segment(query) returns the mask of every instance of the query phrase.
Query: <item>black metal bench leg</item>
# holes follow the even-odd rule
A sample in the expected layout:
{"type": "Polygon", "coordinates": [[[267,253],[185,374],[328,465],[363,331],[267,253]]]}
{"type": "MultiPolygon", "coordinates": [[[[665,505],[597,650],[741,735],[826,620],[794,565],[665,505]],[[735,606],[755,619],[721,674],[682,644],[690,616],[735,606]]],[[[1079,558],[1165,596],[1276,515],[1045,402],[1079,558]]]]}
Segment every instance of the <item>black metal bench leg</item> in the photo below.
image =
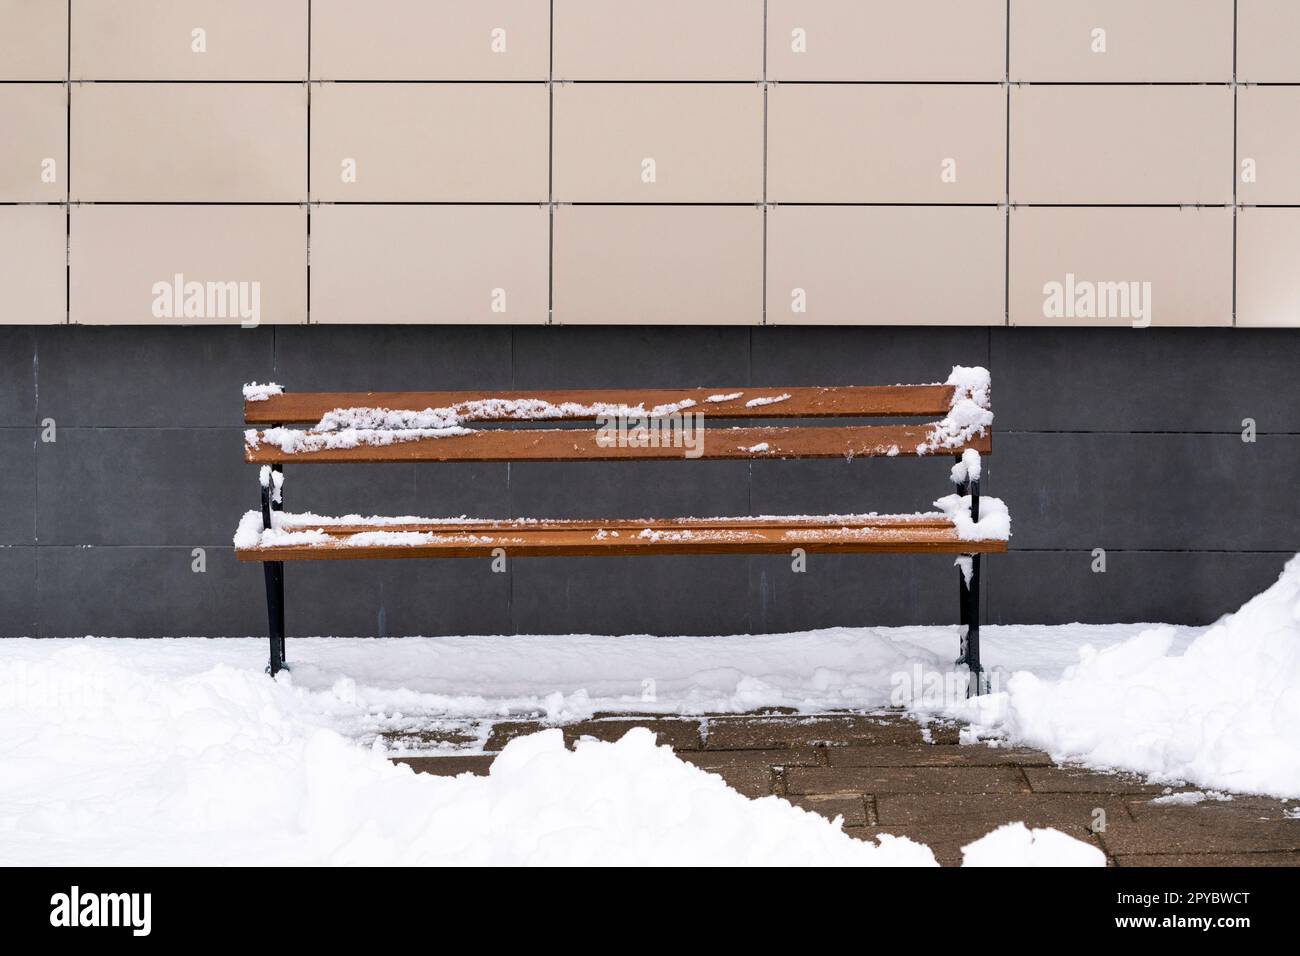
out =
{"type": "Polygon", "coordinates": [[[268,670],[273,678],[285,665],[286,660],[285,651],[283,562],[264,562],[264,574],[267,594],[269,646],[269,663],[268,670]]]}
{"type": "MultiPolygon", "coordinates": [[[[967,657],[967,632],[969,620],[968,613],[967,583],[965,571],[962,565],[969,556],[963,555],[959,557],[957,568],[959,581],[959,623],[960,627],[959,654],[955,663],[960,664],[966,663],[967,657]]],[[[957,484],[957,493],[964,496],[969,493],[969,482],[962,482],[957,484]]]]}
{"type": "MultiPolygon", "coordinates": [[[[268,673],[273,677],[282,669],[287,669],[286,660],[284,602],[284,564],[278,560],[263,563],[267,597],[268,615],[269,655],[268,673]]],[[[264,469],[262,473],[261,490],[261,507],[264,529],[273,527],[271,512],[282,510],[282,496],[276,494],[271,474],[264,469]]],[[[274,465],[270,473],[279,473],[282,466],[274,465]]]]}
{"type": "MultiPolygon", "coordinates": [[[[979,622],[979,605],[981,554],[975,553],[962,556],[965,562],[969,562],[970,574],[968,582],[964,568],[959,567],[960,585],[960,622],[963,628],[958,664],[966,664],[969,673],[968,696],[979,696],[988,690],[980,659],[979,622]]],[[[971,496],[971,518],[978,522],[980,513],[980,484],[978,480],[968,480],[959,484],[959,494],[971,496]]]]}
{"type": "Polygon", "coordinates": [[[969,556],[972,568],[970,584],[966,587],[964,604],[966,628],[963,657],[969,671],[968,696],[975,696],[985,693],[987,689],[986,683],[980,660],[980,643],[979,600],[981,555],[974,554],[969,556]]]}

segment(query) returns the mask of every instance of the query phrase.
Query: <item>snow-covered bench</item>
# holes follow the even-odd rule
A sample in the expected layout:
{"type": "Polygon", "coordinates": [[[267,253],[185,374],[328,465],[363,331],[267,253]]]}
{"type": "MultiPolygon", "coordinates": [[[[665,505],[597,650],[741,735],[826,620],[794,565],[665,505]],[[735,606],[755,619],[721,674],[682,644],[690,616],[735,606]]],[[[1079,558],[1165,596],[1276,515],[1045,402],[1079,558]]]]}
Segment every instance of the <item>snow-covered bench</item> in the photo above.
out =
{"type": "Polygon", "coordinates": [[[959,659],[980,682],[978,600],[981,553],[1005,552],[1010,522],[1001,500],[979,496],[980,456],[992,450],[989,375],[983,368],[956,368],[945,384],[840,387],[608,390],[482,393],[446,392],[286,393],[276,385],[245,386],[245,459],[261,468],[262,509],[245,514],[234,540],[239,560],[264,562],[270,622],[270,673],[285,667],[283,561],[328,559],[496,557],[503,551],[511,557],[820,552],[955,554],[960,571],[961,623],[966,627],[959,659]],[[916,456],[955,456],[951,477],[959,491],[935,501],[936,510],[907,514],[578,519],[511,519],[327,516],[283,511],[283,466],[288,463],[568,461],[663,459],[793,459],[916,456]],[[826,424],[834,418],[930,419],[922,424],[826,424]],[[784,420],[795,424],[720,426],[711,420],[784,420]],[[592,426],[557,428],[546,423],[584,421],[592,426]]]}

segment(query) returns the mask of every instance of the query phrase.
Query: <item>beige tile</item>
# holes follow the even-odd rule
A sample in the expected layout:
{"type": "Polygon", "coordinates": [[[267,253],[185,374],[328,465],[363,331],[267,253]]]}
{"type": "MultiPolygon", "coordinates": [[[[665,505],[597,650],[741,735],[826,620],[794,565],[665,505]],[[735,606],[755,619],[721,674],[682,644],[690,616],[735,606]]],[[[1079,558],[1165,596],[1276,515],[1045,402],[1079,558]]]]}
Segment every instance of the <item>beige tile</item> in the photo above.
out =
{"type": "Polygon", "coordinates": [[[1239,81],[1251,83],[1300,83],[1300,57],[1296,54],[1300,46],[1300,4],[1292,0],[1238,0],[1237,27],[1237,68],[1239,81]]]}
{"type": "Polygon", "coordinates": [[[1236,285],[1237,325],[1251,327],[1300,327],[1300,230],[1300,208],[1250,208],[1238,209],[1237,228],[1237,274],[1236,285]]]}
{"type": "Polygon", "coordinates": [[[99,324],[214,325],[293,323],[306,321],[306,208],[291,206],[154,205],[150,206],[91,205],[72,207],[70,230],[70,313],[73,323],[99,324]],[[169,294],[180,275],[183,295],[169,294]]]}
{"type": "Polygon", "coordinates": [[[1006,0],[816,0],[768,0],[767,75],[775,80],[833,81],[1001,81],[1005,79],[1006,43],[1006,0]]]}
{"type": "Polygon", "coordinates": [[[1226,326],[1232,323],[1232,210],[1224,208],[1184,209],[1158,208],[1030,208],[1013,208],[1010,219],[1009,310],[1011,325],[1068,326],[1133,326],[1147,322],[1155,326],[1226,326]],[[1076,304],[1072,316],[1066,303],[1071,300],[1076,304]]]}
{"type": "Polygon", "coordinates": [[[743,84],[584,84],[556,87],[554,94],[554,188],[556,201],[649,202],[757,202],[762,200],[763,152],[763,97],[758,86],[743,84]]]}
{"type": "Polygon", "coordinates": [[[306,194],[307,94],[305,86],[288,84],[185,83],[93,84],[72,86],[72,148],[70,182],[72,198],[79,201],[156,201],[269,202],[304,201],[306,194]]]}
{"type": "Polygon", "coordinates": [[[316,86],[312,100],[312,198],[325,201],[462,201],[539,202],[548,199],[549,96],[545,84],[341,84],[316,86]],[[347,181],[355,163],[355,181],[347,181]]]}
{"type": "Polygon", "coordinates": [[[311,13],[312,75],[316,79],[461,80],[546,80],[549,74],[550,10],[545,0],[359,0],[313,0],[311,13]]]}
{"type": "Polygon", "coordinates": [[[44,205],[22,205],[18,206],[0,206],[0,286],[4,291],[0,307],[0,325],[60,324],[66,321],[66,215],[63,207],[44,205]]]}
{"type": "Polygon", "coordinates": [[[555,213],[553,292],[554,322],[571,324],[758,324],[762,317],[763,211],[745,206],[646,206],[559,206],[555,213]]]}
{"type": "Polygon", "coordinates": [[[71,75],[77,80],[305,80],[307,76],[308,3],[304,0],[114,0],[72,0],[71,75]]]}
{"type": "Polygon", "coordinates": [[[760,80],[763,75],[763,0],[657,0],[651,4],[638,0],[554,0],[554,76],[562,80],[760,80]]]}
{"type": "Polygon", "coordinates": [[[767,324],[848,325],[1004,325],[1005,245],[1005,211],[995,207],[780,206],[768,211],[767,240],[767,324]]]}
{"type": "Polygon", "coordinates": [[[993,85],[777,85],[768,91],[768,200],[777,202],[997,202],[1005,200],[1005,91],[993,85]]]}
{"type": "Polygon", "coordinates": [[[1239,202],[1254,204],[1300,204],[1300,86],[1241,86],[1237,94],[1238,196],[1239,202]]]}
{"type": "Polygon", "coordinates": [[[1011,88],[1010,192],[1013,203],[1215,204],[1232,202],[1233,90],[1218,86],[1021,86],[1011,88]]]}
{"type": "Polygon", "coordinates": [[[1010,73],[1012,81],[1139,82],[1231,82],[1233,71],[1233,0],[1078,0],[1063,2],[1028,1],[1011,3],[1010,73]]]}
{"type": "Polygon", "coordinates": [[[63,80],[67,78],[68,48],[68,5],[62,0],[0,0],[0,80],[63,80]]]}
{"type": "Polygon", "coordinates": [[[543,323],[547,320],[549,288],[549,211],[543,206],[467,205],[404,206],[322,205],[312,211],[311,256],[312,323],[543,323]]]}
{"type": "Polygon", "coordinates": [[[48,84],[7,84],[0,84],[0,175],[0,202],[56,202],[67,198],[67,95],[65,86],[48,84]]]}

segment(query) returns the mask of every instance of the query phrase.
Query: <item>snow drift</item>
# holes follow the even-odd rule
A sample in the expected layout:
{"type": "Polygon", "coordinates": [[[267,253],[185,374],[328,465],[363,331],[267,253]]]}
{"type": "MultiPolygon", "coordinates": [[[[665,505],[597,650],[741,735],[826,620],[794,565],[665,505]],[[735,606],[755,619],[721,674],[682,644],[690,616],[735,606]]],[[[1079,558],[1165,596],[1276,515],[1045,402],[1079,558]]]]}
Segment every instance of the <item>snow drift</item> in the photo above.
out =
{"type": "Polygon", "coordinates": [[[1159,781],[1190,782],[1202,787],[1288,798],[1300,796],[1300,557],[1288,561],[1277,582],[1196,638],[1182,653],[1172,653],[1177,631],[1169,627],[1153,627],[1122,643],[1100,650],[1084,646],[1076,663],[1057,680],[1018,671],[1005,682],[1006,691],[956,705],[948,713],[976,724],[977,732],[1004,734],[1015,742],[1046,750],[1059,760],[1075,761],[1095,767],[1139,771],[1159,781]]]}
{"type": "MultiPolygon", "coordinates": [[[[219,665],[195,674],[140,661],[163,642],[138,642],[134,652],[114,653],[120,642],[44,641],[0,661],[0,862],[11,865],[182,864],[600,864],[935,865],[928,847],[883,834],[875,844],[852,839],[834,823],[773,797],[749,801],[720,779],[680,760],[642,728],[615,743],[585,742],[568,751],[557,728],[510,742],[485,777],[441,778],[414,773],[340,735],[331,725],[344,698],[267,679],[258,668],[219,665]]],[[[1023,840],[1002,841],[1011,860],[1024,856],[1023,840]]],[[[1079,862],[1077,847],[1057,856],[1067,863],[1079,862]]]]}

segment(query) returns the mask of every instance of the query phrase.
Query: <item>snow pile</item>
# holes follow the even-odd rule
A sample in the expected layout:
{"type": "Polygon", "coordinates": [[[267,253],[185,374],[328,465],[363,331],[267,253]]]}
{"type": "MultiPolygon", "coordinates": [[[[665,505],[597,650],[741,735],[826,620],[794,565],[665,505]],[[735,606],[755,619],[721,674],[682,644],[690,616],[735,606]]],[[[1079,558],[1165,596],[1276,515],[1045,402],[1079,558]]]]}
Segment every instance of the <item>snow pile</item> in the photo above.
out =
{"type": "Polygon", "coordinates": [[[934,505],[939,508],[943,515],[953,522],[960,540],[1008,540],[1010,536],[1010,521],[1009,512],[1003,500],[995,497],[980,496],[980,517],[978,521],[971,520],[972,497],[950,494],[935,501],[934,505]]]}
{"type": "Polygon", "coordinates": [[[0,857],[11,865],[178,864],[751,864],[934,865],[929,849],[904,839],[881,836],[879,846],[850,839],[833,823],[773,797],[750,802],[720,779],[679,760],[646,730],[633,731],[616,744],[587,742],[568,752],[557,729],[517,740],[506,747],[487,778],[420,776],[344,739],[328,726],[333,699],[269,680],[259,672],[222,666],[188,677],[163,677],[122,665],[108,646],[83,643],[65,647],[36,663],[0,663],[0,751],[6,771],[0,778],[0,857]]]}
{"type": "Polygon", "coordinates": [[[981,732],[1002,733],[1017,743],[1044,749],[1058,759],[1143,773],[1163,782],[1187,781],[1205,788],[1293,798],[1300,795],[1300,562],[1300,554],[1288,562],[1276,583],[1196,638],[1182,653],[1171,653],[1177,631],[1165,626],[1151,628],[1121,644],[1098,650],[1086,645],[1058,680],[1020,671],[1009,678],[1003,692],[956,705],[951,714],[974,722],[981,732]]]}
{"type": "Polygon", "coordinates": [[[1106,866],[1106,857],[1100,849],[1054,829],[1029,829],[1022,821],[1003,825],[975,842],[962,848],[963,866],[970,867],[1089,867],[1106,866]]]}
{"type": "Polygon", "coordinates": [[[981,367],[955,366],[946,384],[954,387],[950,410],[944,418],[932,424],[925,441],[917,445],[916,454],[923,455],[947,449],[962,448],[978,437],[984,436],[995,419],[990,405],[991,383],[989,372],[981,367]]]}
{"type": "MultiPolygon", "coordinates": [[[[338,717],[352,705],[347,683],[319,692],[226,664],[189,672],[166,660],[177,641],[16,641],[17,652],[0,661],[0,858],[10,865],[379,865],[394,864],[935,866],[930,849],[901,837],[879,835],[875,844],[850,838],[833,822],[774,797],[748,800],[721,779],[682,761],[645,729],[634,729],[616,743],[584,741],[570,752],[559,729],[515,739],[500,753],[487,777],[418,775],[337,733],[338,717]]],[[[1035,849],[1011,845],[1013,854],[1043,857],[1048,837],[1035,830],[1035,849]]],[[[1064,856],[1065,836],[1050,836],[1052,853],[1064,856]]],[[[1008,841],[999,839],[992,850],[1009,861],[1008,841]]]]}
{"type": "Polygon", "coordinates": [[[259,384],[255,382],[243,385],[243,396],[245,401],[252,402],[264,401],[273,396],[283,394],[283,387],[275,383],[259,384]]]}

